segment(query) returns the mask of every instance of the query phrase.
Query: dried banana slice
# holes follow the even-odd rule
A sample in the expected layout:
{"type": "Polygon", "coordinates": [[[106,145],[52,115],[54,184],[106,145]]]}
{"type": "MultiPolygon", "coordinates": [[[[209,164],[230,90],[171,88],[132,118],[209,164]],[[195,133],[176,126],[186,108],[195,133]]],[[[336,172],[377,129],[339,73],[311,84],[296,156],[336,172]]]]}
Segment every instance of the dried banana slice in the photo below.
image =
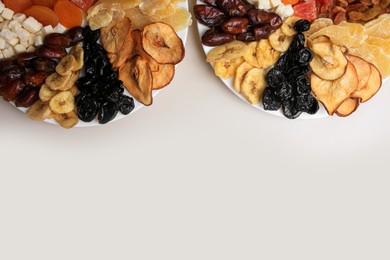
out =
{"type": "Polygon", "coordinates": [[[260,103],[262,94],[266,86],[266,79],[265,81],[266,74],[266,70],[264,69],[257,68],[253,68],[247,72],[241,85],[241,94],[247,99],[249,103],[254,104],[260,103]]]}
{"type": "Polygon", "coordinates": [[[69,92],[74,96],[76,96],[78,93],[78,89],[76,85],[74,85],[70,90],[69,88],[69,92]]]}
{"type": "Polygon", "coordinates": [[[58,123],[60,125],[64,128],[68,129],[73,127],[78,124],[79,120],[77,114],[73,111],[72,111],[68,113],[56,114],[55,113],[54,118],[58,123]]]}
{"type": "Polygon", "coordinates": [[[234,41],[214,48],[207,54],[207,58],[206,60],[207,62],[211,62],[224,61],[238,58],[243,56],[247,53],[249,49],[247,45],[243,42],[239,41],[234,41]]]}
{"type": "Polygon", "coordinates": [[[50,89],[55,90],[60,90],[64,88],[70,79],[72,75],[73,74],[64,75],[64,76],[57,73],[54,73],[52,74],[46,78],[45,83],[50,89]]]}
{"type": "Polygon", "coordinates": [[[64,91],[57,94],[51,99],[49,103],[50,109],[54,112],[58,114],[68,113],[74,110],[75,106],[75,101],[74,97],[70,91],[64,91]]]}
{"type": "Polygon", "coordinates": [[[69,54],[67,55],[61,59],[61,61],[57,64],[56,69],[55,69],[57,73],[63,76],[70,74],[71,74],[74,69],[74,65],[76,64],[76,60],[74,56],[69,54]]]}
{"type": "Polygon", "coordinates": [[[280,29],[281,29],[282,33],[287,36],[293,36],[297,33],[294,28],[295,23],[299,20],[301,19],[301,18],[294,16],[290,16],[284,21],[280,29]]]}
{"type": "Polygon", "coordinates": [[[283,34],[280,28],[273,33],[269,36],[269,42],[272,47],[276,50],[280,52],[284,52],[287,51],[292,41],[293,37],[283,34]]]}
{"type": "Polygon", "coordinates": [[[39,100],[33,104],[27,111],[26,113],[29,118],[33,120],[42,121],[48,118],[52,111],[51,110],[49,106],[44,102],[40,100],[39,100]]]}
{"type": "Polygon", "coordinates": [[[81,69],[84,65],[84,49],[80,46],[82,45],[78,44],[72,48],[70,52],[70,54],[74,56],[75,60],[74,67],[73,66],[73,71],[77,71],[81,69]]]}
{"type": "Polygon", "coordinates": [[[257,58],[257,42],[252,42],[248,44],[249,51],[248,49],[247,53],[244,56],[245,61],[252,65],[252,66],[256,67],[260,67],[257,58]]]}
{"type": "Polygon", "coordinates": [[[58,91],[53,90],[46,85],[45,83],[44,85],[42,85],[39,92],[39,96],[40,100],[44,101],[48,101],[59,92],[58,91]]]}
{"type": "Polygon", "coordinates": [[[177,64],[184,58],[185,52],[184,46],[182,41],[170,25],[163,23],[159,22],[145,26],[142,32],[142,46],[146,53],[147,53],[159,63],[164,64],[170,63],[171,64],[177,64]]]}
{"type": "Polygon", "coordinates": [[[241,85],[247,72],[253,68],[255,67],[253,66],[247,62],[244,62],[237,68],[233,86],[237,92],[241,92],[241,85]]]}
{"type": "Polygon", "coordinates": [[[259,67],[267,69],[268,68],[276,63],[280,56],[280,52],[276,51],[271,45],[269,41],[265,39],[258,41],[258,43],[256,49],[256,55],[259,67]]]}
{"type": "Polygon", "coordinates": [[[226,79],[230,78],[234,76],[237,69],[239,65],[241,65],[244,61],[245,60],[241,57],[234,59],[225,61],[221,61],[215,62],[214,67],[214,69],[215,75],[220,77],[224,79],[226,79]]]}

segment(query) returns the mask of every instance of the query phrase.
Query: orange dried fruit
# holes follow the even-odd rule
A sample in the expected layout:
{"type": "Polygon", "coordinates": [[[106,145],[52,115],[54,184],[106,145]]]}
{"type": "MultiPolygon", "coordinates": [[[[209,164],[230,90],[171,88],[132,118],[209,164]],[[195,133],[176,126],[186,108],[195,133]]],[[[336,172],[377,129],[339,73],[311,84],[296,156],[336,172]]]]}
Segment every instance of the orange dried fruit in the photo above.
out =
{"type": "Polygon", "coordinates": [[[54,11],[57,15],[61,24],[67,28],[72,28],[77,26],[81,26],[83,19],[83,12],[81,9],[71,2],[67,0],[59,0],[55,3],[54,7],[54,11]]]}
{"type": "Polygon", "coordinates": [[[34,17],[34,18],[45,26],[48,25],[52,25],[50,26],[54,27],[59,23],[59,19],[56,13],[51,9],[47,7],[43,6],[35,5],[25,10],[24,12],[26,16],[30,16],[34,17]]]}
{"type": "Polygon", "coordinates": [[[3,0],[4,5],[8,8],[12,10],[16,13],[20,13],[22,12],[33,5],[33,4],[32,0],[18,0],[20,1],[12,0],[3,0]]]}
{"type": "Polygon", "coordinates": [[[343,101],[343,102],[337,109],[335,113],[339,116],[341,117],[345,117],[350,115],[354,112],[356,111],[359,106],[360,103],[359,99],[355,98],[347,98],[347,99],[343,101]]]}
{"type": "Polygon", "coordinates": [[[57,0],[32,0],[33,4],[36,5],[45,6],[51,8],[53,8],[56,1],[57,0]]]}

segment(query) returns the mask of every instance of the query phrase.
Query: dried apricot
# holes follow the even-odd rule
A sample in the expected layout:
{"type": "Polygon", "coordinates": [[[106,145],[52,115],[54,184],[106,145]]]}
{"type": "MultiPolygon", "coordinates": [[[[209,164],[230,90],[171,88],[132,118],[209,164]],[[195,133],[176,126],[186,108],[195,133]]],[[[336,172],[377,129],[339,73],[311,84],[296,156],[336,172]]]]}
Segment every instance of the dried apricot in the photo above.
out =
{"type": "Polygon", "coordinates": [[[32,0],[33,4],[35,5],[39,5],[47,7],[52,9],[53,8],[56,1],[57,0],[32,0]]]}
{"type": "Polygon", "coordinates": [[[4,5],[12,10],[16,13],[18,13],[22,12],[33,5],[33,4],[32,0],[21,0],[17,1],[13,0],[3,0],[4,5]]]}
{"type": "Polygon", "coordinates": [[[27,16],[31,16],[33,17],[45,26],[50,25],[54,27],[58,24],[59,20],[58,16],[57,15],[53,10],[47,7],[43,6],[35,5],[25,10],[24,12],[27,16]]]}
{"type": "Polygon", "coordinates": [[[72,28],[77,26],[81,26],[83,18],[83,12],[81,9],[71,2],[67,0],[59,0],[55,3],[54,7],[54,11],[57,15],[61,24],[68,28],[72,28]]]}

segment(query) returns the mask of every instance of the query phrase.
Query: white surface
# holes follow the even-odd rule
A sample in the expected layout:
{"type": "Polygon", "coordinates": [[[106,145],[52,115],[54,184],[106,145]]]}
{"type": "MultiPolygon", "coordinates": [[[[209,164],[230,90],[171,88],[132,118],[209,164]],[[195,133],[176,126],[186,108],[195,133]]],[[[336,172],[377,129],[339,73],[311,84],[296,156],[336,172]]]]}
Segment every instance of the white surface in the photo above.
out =
{"type": "Polygon", "coordinates": [[[361,106],[355,114],[345,119],[334,117],[312,120],[289,120],[263,113],[243,103],[214,76],[211,67],[204,62],[205,57],[197,36],[197,31],[194,25],[189,32],[186,57],[177,70],[177,74],[171,85],[159,95],[153,106],[141,110],[131,116],[105,126],[64,130],[56,126],[32,121],[6,102],[0,102],[0,155],[1,161],[0,184],[0,260],[11,260],[85,260],[89,259],[142,260],[220,260],[277,260],[347,260],[390,260],[390,241],[390,173],[388,160],[390,149],[390,86],[388,82],[372,100],[361,106]]]}

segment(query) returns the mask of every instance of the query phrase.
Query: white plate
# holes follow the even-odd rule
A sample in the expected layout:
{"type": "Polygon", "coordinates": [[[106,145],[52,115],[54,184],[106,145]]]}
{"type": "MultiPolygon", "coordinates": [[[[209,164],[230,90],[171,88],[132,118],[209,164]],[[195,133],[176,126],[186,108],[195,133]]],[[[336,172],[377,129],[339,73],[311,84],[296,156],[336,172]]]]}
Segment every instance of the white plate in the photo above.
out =
{"type": "MultiPolygon", "coordinates": [[[[261,102],[258,104],[251,104],[239,93],[234,89],[233,84],[233,79],[227,79],[227,80],[219,77],[222,82],[235,94],[242,100],[249,105],[253,106],[257,109],[276,116],[284,117],[284,116],[281,109],[274,111],[264,110],[263,106],[261,102]]],[[[302,113],[298,118],[299,119],[310,119],[327,117],[329,116],[326,110],[320,102],[319,101],[320,108],[316,114],[312,115],[306,113],[302,113]]],[[[203,35],[209,28],[209,27],[202,24],[197,21],[196,20],[197,24],[200,40],[203,35]]],[[[206,55],[207,55],[210,50],[214,48],[212,47],[206,46],[201,43],[204,51],[206,55]]],[[[204,3],[198,0],[196,4],[204,4],[204,3]]],[[[388,78],[386,78],[385,80],[384,78],[382,85],[383,85],[388,78]]],[[[212,66],[214,64],[210,64],[212,68],[212,66]]]]}
{"type": "MultiPolygon", "coordinates": [[[[134,98],[135,107],[131,113],[127,115],[123,115],[122,113],[118,112],[117,116],[112,121],[108,122],[108,124],[128,116],[134,113],[138,110],[146,106],[139,102],[134,98]]],[[[87,123],[80,120],[78,124],[74,127],[88,127],[100,125],[97,119],[95,119],[91,122],[87,123]]],[[[188,26],[187,28],[181,31],[177,32],[178,36],[182,39],[184,45],[186,44],[188,32],[188,26]]],[[[188,2],[188,0],[184,2],[179,4],[179,7],[183,7],[187,9],[187,11],[189,7],[188,2]]],[[[48,119],[43,122],[59,125],[58,124],[54,119],[48,119]]],[[[154,100],[155,96],[162,90],[154,90],[152,94],[154,100]]],[[[25,113],[28,110],[25,108],[17,108],[20,110],[25,113]]],[[[125,94],[131,96],[131,95],[125,88],[125,94]]]]}

